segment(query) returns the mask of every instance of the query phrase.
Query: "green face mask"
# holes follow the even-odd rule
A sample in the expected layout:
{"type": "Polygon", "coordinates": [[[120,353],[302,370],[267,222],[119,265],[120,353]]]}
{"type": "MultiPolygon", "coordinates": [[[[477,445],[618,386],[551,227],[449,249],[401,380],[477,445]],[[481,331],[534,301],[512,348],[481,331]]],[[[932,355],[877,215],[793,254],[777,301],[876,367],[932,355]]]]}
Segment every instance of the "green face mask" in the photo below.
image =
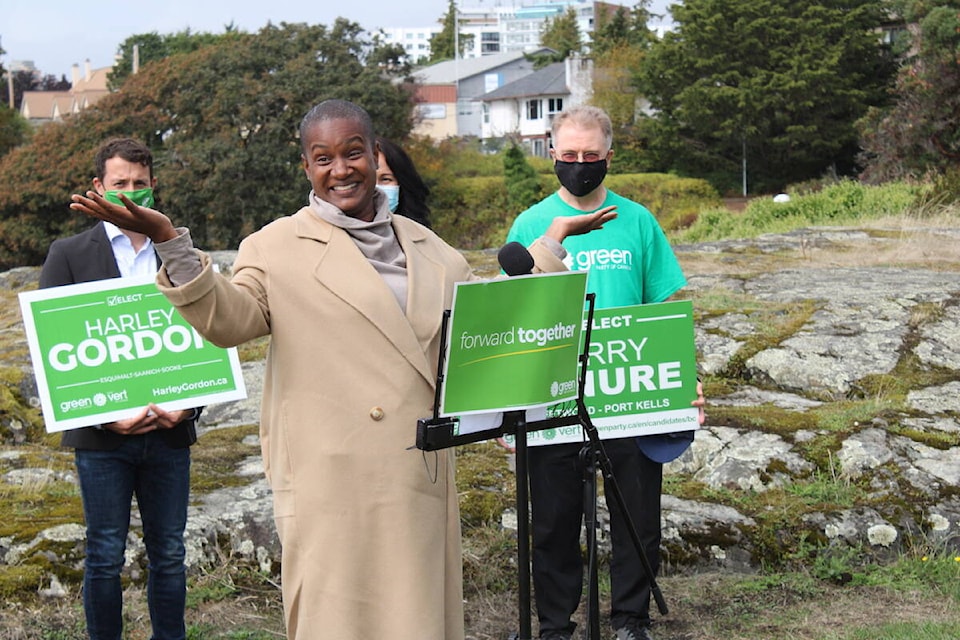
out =
{"type": "Polygon", "coordinates": [[[153,207],[155,202],[152,188],[146,188],[133,191],[106,191],[103,196],[107,201],[123,206],[124,204],[117,194],[122,193],[130,200],[139,205],[148,208],[153,207]]]}

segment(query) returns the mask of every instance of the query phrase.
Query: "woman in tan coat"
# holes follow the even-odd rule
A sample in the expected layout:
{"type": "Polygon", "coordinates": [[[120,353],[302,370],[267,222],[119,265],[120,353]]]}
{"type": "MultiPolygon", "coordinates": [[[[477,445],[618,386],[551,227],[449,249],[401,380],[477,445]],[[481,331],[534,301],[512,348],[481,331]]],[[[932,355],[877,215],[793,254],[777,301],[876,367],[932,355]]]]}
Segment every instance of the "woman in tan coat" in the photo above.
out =
{"type": "MultiPolygon", "coordinates": [[[[257,231],[241,243],[230,281],[213,271],[209,257],[192,249],[188,231],[175,228],[164,214],[132,204],[114,206],[92,193],[74,196],[74,209],[150,236],[167,267],[157,278],[162,291],[198,331],[218,346],[229,347],[263,335],[271,335],[259,432],[266,471],[274,496],[275,519],[282,547],[282,590],[288,638],[299,640],[460,640],[464,637],[459,519],[452,451],[424,452],[412,448],[417,420],[432,412],[442,312],[450,306],[454,283],[473,277],[463,257],[428,229],[406,218],[391,216],[385,198],[375,190],[377,149],[370,117],[353,103],[331,99],[314,107],[301,122],[302,164],[312,187],[308,206],[257,231]]],[[[604,211],[560,220],[530,248],[541,271],[563,270],[561,240],[602,226],[615,213],[604,211]]]]}

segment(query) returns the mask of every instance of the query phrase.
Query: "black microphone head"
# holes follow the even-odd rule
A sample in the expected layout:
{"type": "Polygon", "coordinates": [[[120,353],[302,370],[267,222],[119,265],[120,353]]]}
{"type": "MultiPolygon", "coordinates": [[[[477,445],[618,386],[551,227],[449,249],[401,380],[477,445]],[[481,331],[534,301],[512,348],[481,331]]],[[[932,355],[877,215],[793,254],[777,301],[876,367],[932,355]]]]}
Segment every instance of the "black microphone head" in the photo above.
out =
{"type": "Polygon", "coordinates": [[[534,259],[526,247],[518,242],[509,242],[502,247],[498,253],[498,260],[499,264],[505,273],[510,276],[526,275],[532,272],[534,265],[534,259]]]}

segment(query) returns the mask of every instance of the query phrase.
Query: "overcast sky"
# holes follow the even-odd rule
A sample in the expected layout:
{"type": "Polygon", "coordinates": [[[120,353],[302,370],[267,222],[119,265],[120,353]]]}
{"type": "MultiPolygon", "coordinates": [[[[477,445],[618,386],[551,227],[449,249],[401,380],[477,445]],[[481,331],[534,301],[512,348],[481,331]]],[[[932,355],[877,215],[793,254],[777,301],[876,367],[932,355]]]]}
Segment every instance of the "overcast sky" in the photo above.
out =
{"type": "MultiPolygon", "coordinates": [[[[307,0],[157,0],[150,2],[101,0],[85,3],[74,0],[3,0],[0,12],[0,47],[7,52],[0,59],[7,68],[12,60],[30,60],[45,74],[64,75],[70,80],[71,66],[90,60],[92,68],[110,66],[121,42],[133,34],[155,32],[162,35],[183,31],[222,33],[225,25],[232,23],[241,30],[254,33],[269,22],[304,22],[312,24],[330,24],[339,16],[358,23],[368,31],[384,27],[424,27],[436,24],[447,10],[449,0],[367,0],[311,2],[307,0]]],[[[460,0],[459,6],[511,6],[515,0],[460,0]]],[[[671,0],[653,0],[651,12],[663,12],[671,0]]],[[[627,6],[635,5],[631,0],[611,0],[627,6]]]]}

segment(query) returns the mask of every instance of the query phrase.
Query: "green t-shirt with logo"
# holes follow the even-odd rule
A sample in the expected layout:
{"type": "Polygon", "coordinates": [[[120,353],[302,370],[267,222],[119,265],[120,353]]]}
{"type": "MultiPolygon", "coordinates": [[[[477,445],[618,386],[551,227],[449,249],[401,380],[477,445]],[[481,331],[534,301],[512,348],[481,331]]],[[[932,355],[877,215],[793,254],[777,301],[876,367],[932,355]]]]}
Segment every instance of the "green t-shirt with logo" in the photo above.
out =
{"type": "MultiPolygon", "coordinates": [[[[606,308],[664,301],[685,285],[686,281],[678,262],[656,218],[646,208],[607,189],[607,195],[601,208],[616,204],[618,216],[599,230],[566,238],[563,244],[569,254],[564,261],[570,270],[585,270],[589,272],[587,284],[588,291],[596,293],[596,308],[606,308]]],[[[588,213],[569,206],[555,193],[518,215],[508,234],[507,241],[517,241],[527,247],[543,234],[555,217],[588,213]]]]}

